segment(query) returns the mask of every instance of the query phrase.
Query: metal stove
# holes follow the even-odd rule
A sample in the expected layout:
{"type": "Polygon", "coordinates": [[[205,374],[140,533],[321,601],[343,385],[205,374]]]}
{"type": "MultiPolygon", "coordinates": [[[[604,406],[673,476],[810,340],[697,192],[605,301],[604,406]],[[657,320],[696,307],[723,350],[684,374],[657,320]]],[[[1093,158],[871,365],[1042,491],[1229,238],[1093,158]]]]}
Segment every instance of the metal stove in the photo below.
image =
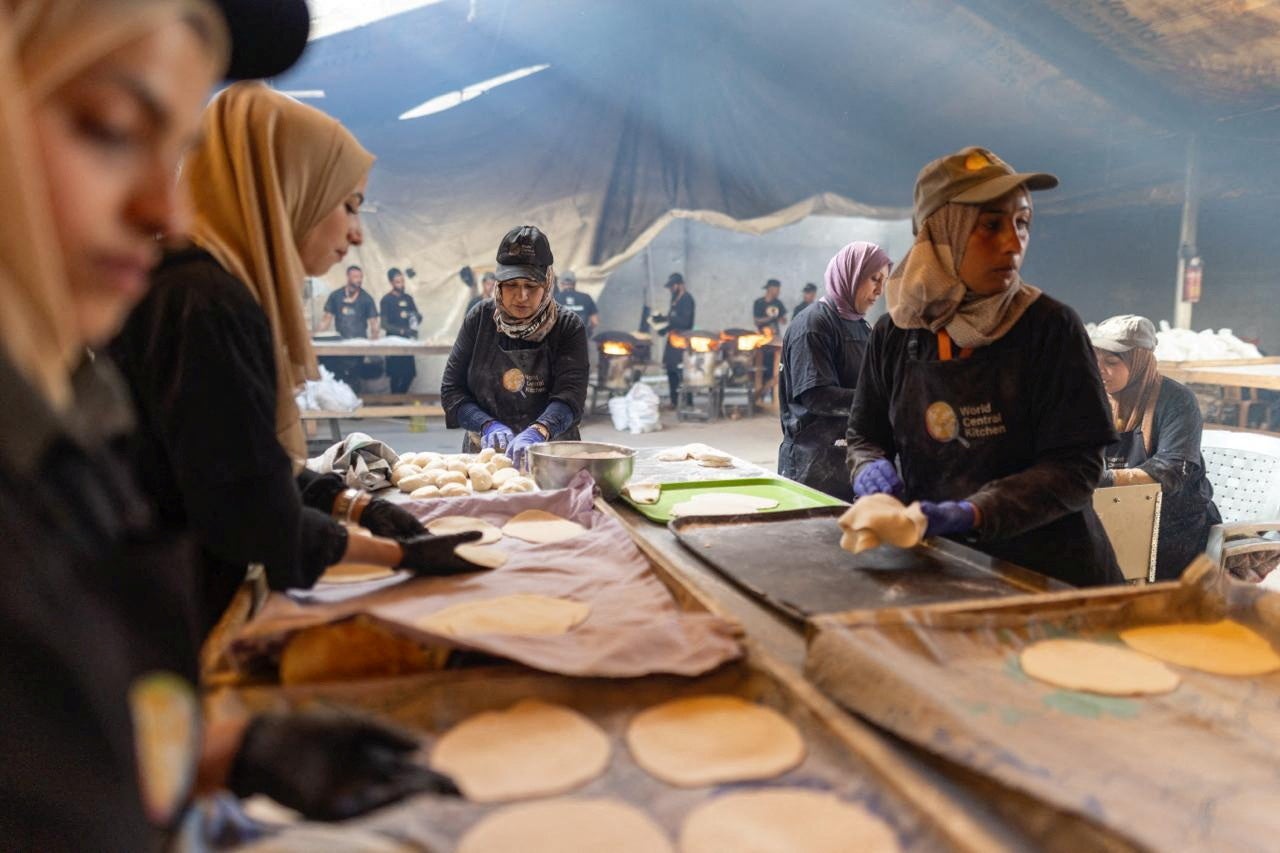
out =
{"type": "Polygon", "coordinates": [[[767,328],[761,331],[738,328],[732,328],[721,331],[719,349],[724,362],[723,392],[721,402],[721,414],[727,414],[727,408],[745,407],[747,416],[754,415],[759,401],[763,375],[762,358],[765,346],[771,345],[774,339],[773,331],[767,328]]]}
{"type": "Polygon", "coordinates": [[[603,391],[606,400],[614,396],[625,395],[640,378],[650,360],[652,351],[652,338],[646,333],[632,333],[617,331],[603,331],[594,336],[598,351],[597,377],[592,396],[591,412],[598,411],[599,396],[603,391]]]}
{"type": "Polygon", "coordinates": [[[682,364],[683,372],[680,389],[680,400],[676,402],[677,419],[693,418],[710,421],[718,417],[721,399],[723,367],[719,354],[720,336],[715,332],[692,330],[687,332],[669,332],[669,340],[674,348],[683,350],[682,364]]]}

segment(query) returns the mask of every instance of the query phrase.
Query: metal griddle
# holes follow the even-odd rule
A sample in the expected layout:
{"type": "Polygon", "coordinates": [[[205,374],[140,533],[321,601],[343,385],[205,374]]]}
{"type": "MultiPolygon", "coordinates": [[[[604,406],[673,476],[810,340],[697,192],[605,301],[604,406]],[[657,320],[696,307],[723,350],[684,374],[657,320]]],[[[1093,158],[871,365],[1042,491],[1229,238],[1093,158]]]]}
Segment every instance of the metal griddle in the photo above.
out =
{"type": "Polygon", "coordinates": [[[725,577],[771,607],[800,622],[818,614],[908,606],[976,598],[985,598],[1070,589],[1066,584],[940,538],[909,550],[886,545],[854,555],[839,548],[840,530],[835,523],[846,507],[822,507],[792,511],[725,516],[684,517],[672,520],[668,526],[680,543],[725,577]]]}

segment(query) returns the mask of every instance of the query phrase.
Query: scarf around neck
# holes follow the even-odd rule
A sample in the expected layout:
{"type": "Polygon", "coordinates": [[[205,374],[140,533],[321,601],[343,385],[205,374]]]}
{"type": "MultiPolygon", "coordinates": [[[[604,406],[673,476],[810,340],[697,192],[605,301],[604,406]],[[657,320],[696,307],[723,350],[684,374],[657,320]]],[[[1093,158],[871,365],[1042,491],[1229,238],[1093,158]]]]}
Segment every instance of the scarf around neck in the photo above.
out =
{"type": "Polygon", "coordinates": [[[894,324],[902,329],[925,328],[935,333],[944,329],[959,346],[969,348],[986,346],[1003,337],[1043,292],[1018,277],[1005,292],[984,296],[972,292],[958,276],[968,239],[977,223],[980,209],[977,205],[948,203],[929,216],[923,224],[908,254],[893,272],[886,287],[888,309],[894,324]]]}
{"type": "MultiPolygon", "coordinates": [[[[552,295],[550,285],[545,291],[543,304],[527,319],[516,318],[505,311],[502,306],[501,293],[495,293],[493,318],[499,332],[511,338],[537,343],[542,341],[554,326],[558,318],[558,305],[552,295]]],[[[548,281],[554,280],[551,270],[548,270],[548,281]]]]}

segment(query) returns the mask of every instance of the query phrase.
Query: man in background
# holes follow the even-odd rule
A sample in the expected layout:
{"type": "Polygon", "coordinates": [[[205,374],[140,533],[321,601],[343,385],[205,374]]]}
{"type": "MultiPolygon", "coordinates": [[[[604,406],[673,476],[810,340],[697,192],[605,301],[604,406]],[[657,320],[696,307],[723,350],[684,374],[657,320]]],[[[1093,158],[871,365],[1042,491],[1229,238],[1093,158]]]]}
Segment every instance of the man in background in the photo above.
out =
{"type": "MultiPolygon", "coordinates": [[[[423,318],[412,296],[407,293],[405,276],[399,268],[391,268],[387,274],[391,290],[382,297],[380,305],[382,328],[386,334],[411,339],[417,339],[419,326],[423,318]]],[[[416,374],[416,360],[414,356],[387,356],[386,365],[391,394],[403,394],[407,392],[416,374]]]]}
{"type": "MultiPolygon", "coordinates": [[[[319,331],[324,332],[335,328],[341,338],[376,338],[378,334],[378,309],[370,295],[363,290],[363,270],[354,265],[347,268],[347,280],[344,286],[331,292],[326,300],[319,331]]],[[[356,390],[360,388],[360,372],[364,359],[360,356],[325,356],[319,361],[338,378],[356,390]]]]}
{"type": "Polygon", "coordinates": [[[650,318],[654,323],[666,324],[667,340],[663,356],[663,363],[667,373],[669,385],[670,404],[672,408],[678,408],[679,399],[678,395],[681,383],[684,349],[672,346],[670,332],[688,332],[694,328],[695,305],[693,297],[689,294],[682,273],[672,273],[664,286],[671,292],[670,308],[667,315],[655,315],[650,318]]]}
{"type": "Polygon", "coordinates": [[[802,301],[796,306],[792,315],[793,320],[799,316],[801,312],[809,307],[816,301],[817,295],[817,285],[811,282],[805,284],[802,290],[802,301]]]}
{"type": "Polygon", "coordinates": [[[572,271],[568,271],[558,278],[559,288],[555,294],[556,301],[562,308],[575,314],[583,321],[589,336],[594,333],[599,323],[599,311],[594,301],[590,295],[576,291],[576,274],[572,271]]]}
{"type": "Polygon", "coordinates": [[[782,334],[782,327],[787,321],[787,309],[779,298],[781,283],[776,279],[769,279],[764,286],[764,296],[755,300],[753,304],[753,319],[757,330],[762,333],[771,333],[773,344],[763,348],[761,354],[761,397],[771,396],[775,381],[776,365],[782,334]]]}
{"type": "Polygon", "coordinates": [[[493,298],[494,292],[497,282],[496,275],[492,270],[484,274],[481,281],[481,292],[473,296],[467,304],[465,313],[469,314],[472,308],[484,300],[493,298]]]}

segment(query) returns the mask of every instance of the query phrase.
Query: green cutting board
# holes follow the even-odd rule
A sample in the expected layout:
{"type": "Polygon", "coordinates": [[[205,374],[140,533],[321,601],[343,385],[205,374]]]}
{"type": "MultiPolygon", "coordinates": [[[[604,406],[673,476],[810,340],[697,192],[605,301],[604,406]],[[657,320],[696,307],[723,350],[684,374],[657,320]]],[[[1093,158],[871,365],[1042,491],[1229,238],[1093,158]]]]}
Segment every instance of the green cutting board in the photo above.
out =
{"type": "Polygon", "coordinates": [[[843,506],[845,502],[793,481],[782,478],[747,478],[712,481],[689,481],[661,484],[660,498],[657,503],[645,505],[636,503],[624,495],[624,499],[639,512],[651,520],[660,523],[667,523],[671,518],[671,508],[675,505],[689,500],[699,493],[734,493],[766,498],[778,501],[778,507],[761,512],[771,512],[829,506],[843,506]]]}

